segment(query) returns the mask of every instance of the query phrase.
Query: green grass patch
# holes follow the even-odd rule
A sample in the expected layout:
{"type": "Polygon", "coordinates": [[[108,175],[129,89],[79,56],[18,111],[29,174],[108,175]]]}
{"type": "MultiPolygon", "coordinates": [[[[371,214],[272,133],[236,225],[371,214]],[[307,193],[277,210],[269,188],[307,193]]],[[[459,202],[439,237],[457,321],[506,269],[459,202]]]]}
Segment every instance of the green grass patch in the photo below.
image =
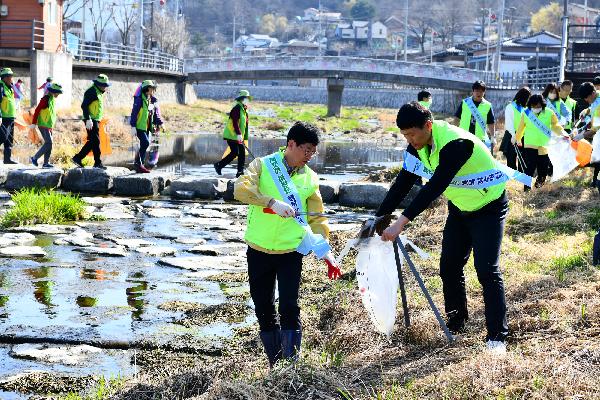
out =
{"type": "Polygon", "coordinates": [[[581,254],[577,254],[566,256],[562,256],[554,258],[551,263],[551,267],[555,272],[556,276],[559,281],[564,281],[566,278],[566,274],[573,271],[586,269],[588,265],[587,259],[583,253],[579,253],[581,254]]]}
{"type": "Polygon", "coordinates": [[[596,230],[600,229],[600,208],[596,207],[595,207],[591,209],[590,210],[587,216],[587,221],[591,228],[595,230],[596,230]]]}
{"type": "Polygon", "coordinates": [[[58,397],[59,400],[107,400],[113,397],[117,391],[125,386],[125,379],[119,376],[107,379],[103,377],[100,378],[96,387],[87,394],[82,395],[82,394],[71,392],[63,396],[58,397]]]}
{"type": "Polygon", "coordinates": [[[79,197],[69,194],[58,193],[54,191],[45,189],[25,188],[14,193],[11,197],[15,204],[3,217],[1,223],[2,227],[10,227],[37,224],[60,224],[65,222],[78,220],[83,218],[85,210],[85,204],[79,197]]]}

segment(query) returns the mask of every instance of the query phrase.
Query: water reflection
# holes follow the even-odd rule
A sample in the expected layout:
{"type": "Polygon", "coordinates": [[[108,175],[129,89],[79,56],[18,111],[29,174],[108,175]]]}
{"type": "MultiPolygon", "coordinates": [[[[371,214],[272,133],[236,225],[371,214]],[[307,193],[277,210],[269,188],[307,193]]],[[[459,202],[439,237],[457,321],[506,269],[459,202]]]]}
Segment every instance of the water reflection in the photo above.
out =
{"type": "Polygon", "coordinates": [[[127,301],[128,305],[129,305],[135,309],[132,312],[132,319],[135,321],[140,321],[145,308],[146,303],[143,297],[145,292],[149,289],[149,282],[143,279],[146,275],[142,272],[138,272],[131,274],[127,280],[128,282],[137,284],[134,286],[126,288],[127,301]]]}
{"type": "Polygon", "coordinates": [[[76,299],[76,303],[78,306],[83,308],[88,307],[92,307],[96,306],[98,301],[96,298],[87,296],[78,296],[76,299]]]}
{"type": "Polygon", "coordinates": [[[54,281],[45,279],[50,277],[52,268],[50,267],[41,267],[35,268],[25,269],[25,273],[33,280],[32,283],[34,290],[33,294],[37,302],[47,307],[46,308],[45,313],[52,317],[57,314],[52,310],[54,306],[52,302],[52,288],[54,285],[54,281]],[[38,280],[43,278],[44,280],[38,280]]]}
{"type": "Polygon", "coordinates": [[[81,270],[81,277],[84,279],[97,280],[101,281],[111,279],[111,278],[119,275],[119,271],[107,271],[100,269],[85,268],[81,270]]]}

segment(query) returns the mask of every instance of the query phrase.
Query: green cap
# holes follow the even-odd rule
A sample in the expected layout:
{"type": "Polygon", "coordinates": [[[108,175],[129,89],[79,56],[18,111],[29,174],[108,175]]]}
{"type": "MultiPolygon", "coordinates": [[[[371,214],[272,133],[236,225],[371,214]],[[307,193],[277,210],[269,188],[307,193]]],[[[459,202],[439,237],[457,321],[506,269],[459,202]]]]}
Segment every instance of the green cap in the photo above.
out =
{"type": "Polygon", "coordinates": [[[143,89],[147,87],[151,87],[156,88],[157,86],[156,82],[152,80],[144,80],[142,83],[142,89],[143,89]]]}
{"type": "Polygon", "coordinates": [[[95,80],[94,81],[97,85],[104,86],[110,86],[111,84],[108,79],[107,75],[103,74],[99,74],[95,80]]]}
{"type": "Polygon", "coordinates": [[[56,83],[51,83],[47,88],[49,92],[54,93],[62,94],[63,92],[62,86],[60,84],[56,83]]]}
{"type": "Polygon", "coordinates": [[[9,76],[13,76],[14,74],[11,68],[2,68],[4,69],[0,70],[0,77],[9,76]]]}
{"type": "Polygon", "coordinates": [[[246,97],[252,100],[253,98],[250,94],[248,90],[240,90],[238,95],[237,98],[237,99],[246,97]]]}

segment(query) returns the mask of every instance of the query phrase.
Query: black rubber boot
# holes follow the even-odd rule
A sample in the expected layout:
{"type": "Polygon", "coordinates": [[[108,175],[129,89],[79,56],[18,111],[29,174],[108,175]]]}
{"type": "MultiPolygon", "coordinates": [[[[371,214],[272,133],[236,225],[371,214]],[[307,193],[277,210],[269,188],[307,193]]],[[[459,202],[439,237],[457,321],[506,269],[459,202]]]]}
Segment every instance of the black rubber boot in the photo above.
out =
{"type": "Polygon", "coordinates": [[[600,231],[598,231],[594,238],[593,247],[593,265],[596,266],[600,265],[600,231]]]}
{"type": "Polygon", "coordinates": [[[278,329],[273,331],[260,332],[260,338],[263,344],[265,352],[268,358],[271,369],[279,359],[280,361],[282,354],[280,334],[280,330],[278,329]]]}
{"type": "Polygon", "coordinates": [[[298,357],[300,351],[302,334],[301,330],[281,330],[281,337],[282,357],[289,360],[296,361],[298,357]]]}

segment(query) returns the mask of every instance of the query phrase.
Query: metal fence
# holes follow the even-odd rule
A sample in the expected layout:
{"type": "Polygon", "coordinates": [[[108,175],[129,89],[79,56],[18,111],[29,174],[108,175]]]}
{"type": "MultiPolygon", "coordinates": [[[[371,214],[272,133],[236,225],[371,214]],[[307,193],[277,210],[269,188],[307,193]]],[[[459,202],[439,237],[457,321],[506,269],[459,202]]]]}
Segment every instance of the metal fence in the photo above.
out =
{"type": "Polygon", "coordinates": [[[0,23],[0,48],[23,49],[34,49],[43,50],[44,46],[44,25],[43,21],[33,20],[2,19],[0,23]]]}
{"type": "Polygon", "coordinates": [[[154,50],[140,49],[134,47],[117,44],[85,41],[79,44],[78,51],[73,54],[74,61],[99,63],[140,68],[173,72],[183,73],[184,69],[184,64],[183,60],[173,55],[154,50]]]}
{"type": "Polygon", "coordinates": [[[498,76],[493,73],[486,73],[486,83],[489,88],[498,89],[516,89],[527,86],[534,90],[543,90],[548,83],[556,82],[559,80],[560,72],[560,68],[558,67],[553,67],[514,72],[504,73],[499,74],[498,76]]]}

